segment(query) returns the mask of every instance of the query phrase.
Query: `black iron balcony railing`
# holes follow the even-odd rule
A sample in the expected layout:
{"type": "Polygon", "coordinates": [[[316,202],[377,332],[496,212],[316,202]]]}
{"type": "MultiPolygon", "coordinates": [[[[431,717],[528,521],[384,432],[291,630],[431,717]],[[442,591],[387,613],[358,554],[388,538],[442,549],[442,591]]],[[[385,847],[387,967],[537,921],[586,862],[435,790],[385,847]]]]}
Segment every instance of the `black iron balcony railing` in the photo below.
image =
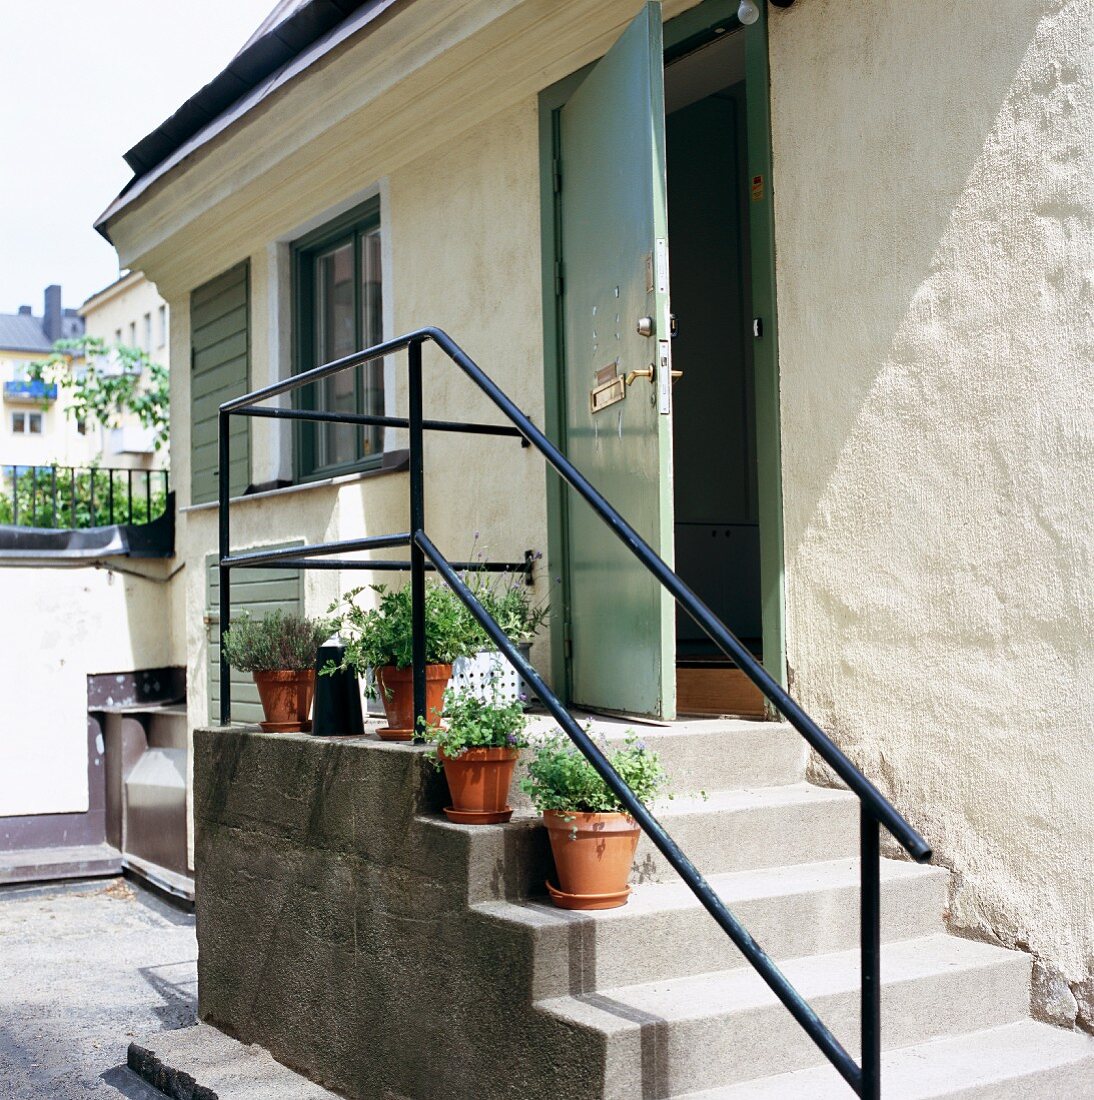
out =
{"type": "MultiPolygon", "coordinates": [[[[221,404],[219,412],[219,512],[220,632],[229,627],[231,568],[278,568],[290,564],[299,568],[404,569],[411,573],[415,723],[425,724],[425,573],[434,568],[460,599],[701,903],[859,1097],[877,1100],[881,1092],[880,1035],[880,872],[879,825],[883,825],[915,861],[926,862],[932,857],[929,845],[798,704],[544,434],[446,333],[436,328],[424,328],[221,404]],[[425,532],[424,431],[430,430],[516,436],[542,453],[554,470],[592,509],[655,578],[750,679],[860,800],[860,848],[861,1066],[852,1057],[733,914],[657,820],[629,788],[581,726],[479,602],[457,572],[463,563],[448,562],[425,532]],[[410,532],[308,546],[233,555],[230,548],[228,473],[230,466],[229,418],[234,414],[410,428],[410,532]],[[401,350],[407,350],[409,418],[325,413],[264,407],[255,404],[401,350]],[[428,341],[436,345],[485,394],[511,424],[491,425],[425,420],[423,413],[422,347],[428,341]],[[378,561],[333,558],[337,553],[409,547],[409,561],[378,561]]],[[[221,645],[221,724],[231,721],[230,681],[225,647],[221,645]]]]}
{"type": "Polygon", "coordinates": [[[78,530],[122,524],[138,525],[148,523],[163,515],[167,511],[168,470],[136,470],[119,468],[0,464],[0,525],[54,529],[78,530]]]}

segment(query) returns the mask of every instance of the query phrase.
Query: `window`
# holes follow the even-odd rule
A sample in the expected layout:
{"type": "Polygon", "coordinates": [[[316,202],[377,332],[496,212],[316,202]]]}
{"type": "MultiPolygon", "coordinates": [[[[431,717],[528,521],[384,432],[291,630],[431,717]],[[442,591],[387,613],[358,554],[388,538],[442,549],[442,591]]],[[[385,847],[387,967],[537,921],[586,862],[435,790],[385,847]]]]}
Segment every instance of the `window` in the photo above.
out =
{"type": "MultiPolygon", "coordinates": [[[[382,340],[382,299],[381,244],[378,201],[372,202],[295,244],[294,269],[297,308],[295,371],[300,372],[358,351],[382,340]]],[[[382,427],[304,423],[298,438],[297,468],[301,477],[319,477],[379,463],[382,446],[382,427]]],[[[299,391],[300,406],[321,411],[380,415],[384,413],[383,362],[378,360],[299,391]]]]}
{"type": "Polygon", "coordinates": [[[128,342],[128,346],[136,349],[137,343],[136,322],[130,322],[129,327],[128,342]]]}
{"type": "Polygon", "coordinates": [[[157,346],[161,348],[165,346],[167,342],[167,306],[161,304],[158,308],[158,332],[157,346]]]}
{"type": "Polygon", "coordinates": [[[18,434],[42,434],[42,413],[12,412],[12,432],[18,434]]]}
{"type": "Polygon", "coordinates": [[[143,341],[142,348],[146,353],[150,353],[152,349],[152,316],[150,312],[143,315],[143,341]]]}
{"type": "Polygon", "coordinates": [[[12,414],[12,432],[21,434],[26,432],[25,420],[26,414],[21,412],[16,412],[12,414]]]}
{"type": "Polygon", "coordinates": [[[114,341],[115,345],[120,345],[122,342],[122,328],[116,328],[114,335],[114,341]]]}
{"type": "Polygon", "coordinates": [[[28,430],[30,434],[42,434],[42,413],[28,413],[28,430]]]}

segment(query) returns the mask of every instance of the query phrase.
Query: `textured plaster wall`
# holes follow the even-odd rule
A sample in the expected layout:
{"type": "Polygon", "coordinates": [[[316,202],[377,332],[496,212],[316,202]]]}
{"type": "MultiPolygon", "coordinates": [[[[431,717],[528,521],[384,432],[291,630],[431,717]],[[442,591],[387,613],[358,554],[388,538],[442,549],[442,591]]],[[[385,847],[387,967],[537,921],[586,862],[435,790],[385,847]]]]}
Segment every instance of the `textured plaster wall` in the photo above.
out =
{"type": "MultiPolygon", "coordinates": [[[[534,99],[517,105],[391,176],[383,185],[383,228],[390,242],[384,290],[389,300],[392,335],[431,323],[446,329],[538,423],[543,423],[537,106],[534,99]]],[[[427,528],[443,552],[457,560],[478,552],[493,560],[522,560],[525,549],[546,550],[546,514],[543,460],[515,440],[434,434],[427,438],[427,528]]],[[[408,523],[408,474],[399,473],[372,478],[349,478],[255,496],[233,506],[232,545],[239,548],[300,540],[312,543],[406,530],[408,523]]],[[[184,511],[179,524],[179,551],[187,566],[184,625],[191,727],[202,724],[208,715],[205,559],[216,551],[217,519],[214,506],[184,511]]],[[[282,353],[291,333],[284,321],[284,289],[268,242],[256,241],[251,259],[252,384],[261,386],[288,371],[290,360],[282,353]]],[[[500,422],[500,417],[448,359],[428,346],[425,353],[425,409],[429,417],[500,422]]],[[[306,612],[320,614],[343,589],[372,581],[393,582],[393,576],[313,571],[305,575],[306,612]]],[[[252,482],[290,465],[288,432],[277,437],[259,420],[252,451],[252,482]]],[[[176,417],[172,431],[173,474],[183,504],[189,504],[189,417],[176,417]]],[[[405,356],[393,356],[388,378],[395,381],[392,414],[406,415],[405,356]]],[[[173,352],[189,339],[186,301],[171,302],[173,352]]],[[[189,379],[176,370],[172,377],[172,400],[176,409],[189,408],[189,379]]],[[[406,447],[405,433],[391,433],[389,449],[406,447]]],[[[546,642],[534,658],[547,668],[546,642]]],[[[544,597],[547,585],[545,569],[537,582],[544,597]]]]}
{"type": "Polygon", "coordinates": [[[6,703],[0,723],[0,817],[34,814],[82,812],[88,810],[87,763],[87,675],[166,666],[173,662],[168,637],[163,563],[145,562],[135,566],[126,559],[120,566],[149,573],[149,580],[97,567],[62,568],[0,567],[0,600],[4,606],[5,644],[0,669],[0,690],[6,703]]]}
{"type": "Polygon", "coordinates": [[[1002,5],[892,0],[853,6],[833,0],[801,0],[771,19],[771,50],[780,340],[788,657],[794,691],[933,842],[940,862],[956,870],[952,917],[958,927],[1030,949],[1040,960],[1040,1009],[1066,1022],[1079,1010],[1094,1027],[1090,980],[1094,964],[1094,681],[1092,551],[1094,544],[1094,369],[1094,4],[1087,0],[1007,0],[1002,5]]]}
{"type": "MultiPolygon", "coordinates": [[[[395,328],[399,333],[429,323],[445,329],[538,425],[544,424],[543,356],[540,252],[538,111],[536,99],[530,97],[394,174],[390,179],[395,328]]],[[[470,557],[475,533],[480,533],[476,551],[493,560],[521,561],[525,549],[546,551],[545,469],[541,455],[513,439],[434,433],[427,437],[427,527],[442,551],[450,558],[470,557]]],[[[504,423],[501,415],[448,358],[428,345],[425,352],[425,414],[442,418],[504,423]]],[[[398,409],[405,410],[405,371],[399,371],[398,409]]]]}

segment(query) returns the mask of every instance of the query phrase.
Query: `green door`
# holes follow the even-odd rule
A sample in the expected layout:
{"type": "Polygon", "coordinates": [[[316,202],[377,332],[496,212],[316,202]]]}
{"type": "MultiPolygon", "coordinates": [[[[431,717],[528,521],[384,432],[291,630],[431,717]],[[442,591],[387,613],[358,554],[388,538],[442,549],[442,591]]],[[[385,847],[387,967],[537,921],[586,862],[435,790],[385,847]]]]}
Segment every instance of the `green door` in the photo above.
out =
{"type": "MultiPolygon", "coordinates": [[[[671,369],[661,5],[649,3],[561,109],[559,124],[561,234],[566,448],[569,457],[665,560],[672,564],[671,425],[671,369]],[[631,371],[650,372],[627,385],[631,371]]],[[[566,525],[571,699],[576,705],[667,718],[675,717],[675,647],[673,602],[588,507],[570,493],[566,525]]]]}

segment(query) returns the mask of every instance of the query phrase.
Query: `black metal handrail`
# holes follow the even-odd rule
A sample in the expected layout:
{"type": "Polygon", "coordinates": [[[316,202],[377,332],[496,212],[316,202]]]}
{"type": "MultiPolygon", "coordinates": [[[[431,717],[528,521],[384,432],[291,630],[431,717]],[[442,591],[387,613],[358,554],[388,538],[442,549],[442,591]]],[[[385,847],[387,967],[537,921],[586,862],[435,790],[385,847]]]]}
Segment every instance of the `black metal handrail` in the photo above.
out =
{"type": "Polygon", "coordinates": [[[10,485],[10,501],[6,492],[0,499],[0,521],[16,526],[81,529],[125,523],[148,523],[166,510],[170,476],[166,469],[146,470],[95,466],[77,467],[50,463],[32,464],[0,464],[0,473],[10,485]]]}
{"type": "MultiPolygon", "coordinates": [[[[411,572],[415,724],[425,722],[425,572],[433,567],[460,598],[489,637],[528,684],[630,814],[858,1096],[880,1098],[880,860],[878,825],[883,825],[918,863],[931,858],[929,845],[739,641],[543,433],[446,333],[433,327],[418,330],[221,404],[219,414],[219,499],[220,630],[228,628],[230,611],[230,571],[232,567],[401,568],[411,572]],[[860,800],[860,868],[862,1064],[857,1063],[732,913],[652,814],[624,782],[601,751],[477,599],[457,571],[467,563],[449,563],[426,533],[424,497],[424,430],[452,430],[519,437],[542,453],[555,471],[581,497],[720,648],[729,656],[860,800]],[[410,428],[410,532],[233,556],[230,550],[228,475],[230,455],[229,418],[232,414],[353,422],[410,428]],[[365,362],[402,350],[408,351],[409,417],[347,416],[301,410],[256,407],[254,403],[284,394],[365,362]],[[427,421],[423,415],[422,347],[427,340],[440,348],[499,409],[514,427],[427,421]],[[360,551],[408,546],[409,561],[377,563],[360,559],[331,559],[338,551],[360,551]]],[[[226,651],[221,645],[221,724],[231,723],[230,682],[226,651]]]]}

